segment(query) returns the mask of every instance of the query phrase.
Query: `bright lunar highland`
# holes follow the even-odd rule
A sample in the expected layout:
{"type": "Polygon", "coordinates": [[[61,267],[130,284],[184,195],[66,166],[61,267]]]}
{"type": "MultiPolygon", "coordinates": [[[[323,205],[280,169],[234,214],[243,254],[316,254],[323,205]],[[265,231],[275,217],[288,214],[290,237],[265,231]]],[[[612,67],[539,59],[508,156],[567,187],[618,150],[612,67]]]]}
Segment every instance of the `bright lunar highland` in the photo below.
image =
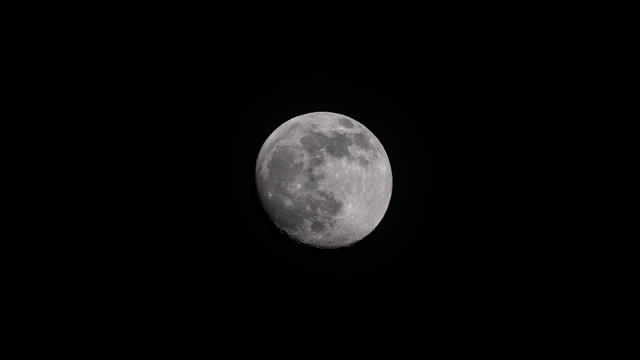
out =
{"type": "Polygon", "coordinates": [[[315,112],[298,116],[282,124],[267,138],[258,155],[256,166],[256,183],[259,196],[266,211],[276,226],[295,240],[304,244],[320,248],[336,248],[349,246],[364,238],[380,223],[389,205],[392,191],[392,174],[389,159],[380,141],[364,126],[350,117],[330,112],[315,112]]]}

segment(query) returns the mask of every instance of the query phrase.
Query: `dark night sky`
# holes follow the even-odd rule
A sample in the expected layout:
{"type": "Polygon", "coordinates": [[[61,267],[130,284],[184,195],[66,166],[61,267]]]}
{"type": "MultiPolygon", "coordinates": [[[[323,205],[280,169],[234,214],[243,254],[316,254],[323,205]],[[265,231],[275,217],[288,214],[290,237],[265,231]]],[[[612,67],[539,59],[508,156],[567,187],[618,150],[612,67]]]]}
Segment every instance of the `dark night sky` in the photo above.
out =
{"type": "Polygon", "coordinates": [[[297,35],[283,34],[254,37],[231,43],[231,54],[204,52],[205,59],[198,59],[194,76],[204,76],[201,86],[203,102],[199,116],[189,119],[192,132],[186,151],[191,173],[186,191],[193,210],[189,241],[193,247],[193,269],[199,279],[212,286],[201,295],[213,297],[244,315],[309,314],[382,314],[421,308],[430,303],[461,301],[450,292],[460,293],[465,286],[474,286],[477,261],[469,262],[475,239],[472,225],[473,173],[473,109],[468,101],[469,81],[462,59],[454,59],[428,39],[350,34],[307,33],[297,35]],[[390,158],[394,179],[393,195],[388,212],[376,230],[356,246],[336,251],[312,249],[293,243],[270,223],[257,198],[253,174],[257,153],[269,134],[283,122],[295,116],[312,111],[330,111],[348,115],[363,123],[380,139],[390,158]],[[207,68],[207,60],[213,60],[212,68],[207,68]],[[224,59],[211,59],[206,55],[219,56],[224,59]]]}
{"type": "Polygon", "coordinates": [[[510,305],[518,275],[508,264],[518,261],[509,245],[485,224],[495,222],[492,190],[509,174],[503,169],[499,178],[491,178],[492,188],[485,187],[493,170],[482,165],[492,145],[486,135],[499,112],[493,105],[505,89],[498,89],[495,70],[504,60],[493,47],[469,35],[444,37],[425,30],[407,33],[252,32],[193,37],[181,34],[150,45],[155,55],[139,66],[152,70],[145,75],[153,95],[140,101],[149,101],[147,153],[167,160],[160,184],[149,197],[159,216],[144,220],[152,230],[144,231],[132,247],[131,263],[146,285],[136,290],[184,310],[183,314],[226,323],[249,322],[353,319],[369,321],[404,319],[440,320],[487,316],[510,305]],[[320,250],[296,244],[278,231],[259,204],[254,182],[255,159],[261,146],[273,129],[294,116],[313,111],[329,111],[345,114],[364,124],[379,138],[390,158],[394,182],[389,210],[374,232],[353,247],[337,250],[320,250]]]}

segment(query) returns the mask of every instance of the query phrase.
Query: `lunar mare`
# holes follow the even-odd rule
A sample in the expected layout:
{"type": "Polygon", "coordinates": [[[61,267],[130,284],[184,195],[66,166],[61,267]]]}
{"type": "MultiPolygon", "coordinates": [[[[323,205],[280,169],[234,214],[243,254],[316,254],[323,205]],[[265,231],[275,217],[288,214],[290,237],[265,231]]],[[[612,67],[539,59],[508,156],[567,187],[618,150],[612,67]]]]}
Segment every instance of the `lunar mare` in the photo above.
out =
{"type": "Polygon", "coordinates": [[[267,139],[260,150],[256,163],[256,182],[258,193],[264,208],[275,225],[295,240],[307,245],[322,248],[336,248],[352,245],[366,236],[380,223],[389,205],[392,189],[392,174],[388,157],[380,141],[366,127],[350,117],[330,112],[313,112],[296,117],[280,125],[267,139]]]}

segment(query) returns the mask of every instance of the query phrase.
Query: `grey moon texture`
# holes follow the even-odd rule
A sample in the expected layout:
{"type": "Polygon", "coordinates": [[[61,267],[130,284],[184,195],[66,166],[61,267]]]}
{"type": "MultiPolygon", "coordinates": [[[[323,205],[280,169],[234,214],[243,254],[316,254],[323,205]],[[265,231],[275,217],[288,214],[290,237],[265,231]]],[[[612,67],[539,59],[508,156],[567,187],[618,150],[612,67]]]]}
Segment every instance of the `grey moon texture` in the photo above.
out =
{"type": "Polygon", "coordinates": [[[330,112],[313,112],[290,119],[277,128],[266,140],[259,153],[256,164],[256,186],[262,205],[275,225],[293,239],[307,245],[320,248],[338,248],[352,245],[370,234],[381,221],[388,208],[392,191],[392,174],[389,159],[381,143],[371,131],[357,121],[347,116],[330,112]]]}

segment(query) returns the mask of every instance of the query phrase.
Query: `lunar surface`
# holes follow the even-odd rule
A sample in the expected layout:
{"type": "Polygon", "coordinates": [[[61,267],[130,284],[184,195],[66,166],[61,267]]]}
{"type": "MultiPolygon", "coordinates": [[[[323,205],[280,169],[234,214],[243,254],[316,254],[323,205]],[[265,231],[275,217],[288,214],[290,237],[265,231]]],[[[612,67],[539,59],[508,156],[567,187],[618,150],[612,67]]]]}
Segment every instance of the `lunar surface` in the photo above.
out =
{"type": "Polygon", "coordinates": [[[274,224],[293,239],[304,244],[320,248],[338,248],[352,245],[366,236],[380,223],[388,207],[392,191],[392,175],[389,159],[382,145],[372,132],[351,117],[329,112],[313,112],[296,117],[282,124],[267,138],[258,155],[256,166],[256,185],[262,204],[274,224]]]}

